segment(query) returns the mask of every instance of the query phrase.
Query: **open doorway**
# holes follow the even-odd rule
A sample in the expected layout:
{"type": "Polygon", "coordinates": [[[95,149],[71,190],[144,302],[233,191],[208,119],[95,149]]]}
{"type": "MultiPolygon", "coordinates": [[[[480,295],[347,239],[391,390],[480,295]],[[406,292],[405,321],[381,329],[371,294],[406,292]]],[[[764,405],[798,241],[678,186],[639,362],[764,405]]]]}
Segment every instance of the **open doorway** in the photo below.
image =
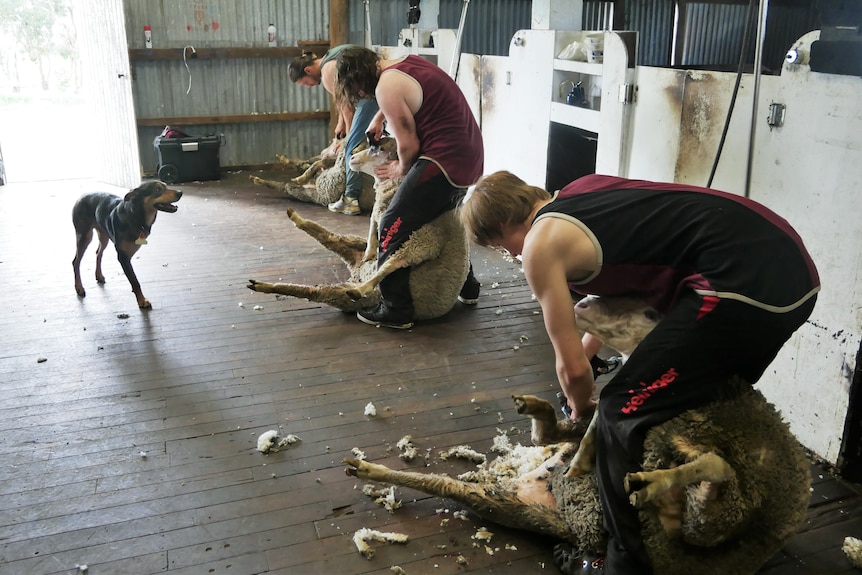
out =
{"type": "Polygon", "coordinates": [[[87,142],[90,131],[92,110],[85,96],[71,0],[31,0],[27,2],[0,2],[0,113],[0,146],[7,183],[70,179],[93,178],[96,173],[92,151],[87,142]]]}
{"type": "Polygon", "coordinates": [[[11,0],[0,0],[0,71],[5,71],[0,80],[0,145],[3,151],[5,171],[8,182],[85,178],[124,188],[136,187],[140,182],[141,174],[123,8],[123,4],[114,0],[32,0],[22,3],[11,0]]]}

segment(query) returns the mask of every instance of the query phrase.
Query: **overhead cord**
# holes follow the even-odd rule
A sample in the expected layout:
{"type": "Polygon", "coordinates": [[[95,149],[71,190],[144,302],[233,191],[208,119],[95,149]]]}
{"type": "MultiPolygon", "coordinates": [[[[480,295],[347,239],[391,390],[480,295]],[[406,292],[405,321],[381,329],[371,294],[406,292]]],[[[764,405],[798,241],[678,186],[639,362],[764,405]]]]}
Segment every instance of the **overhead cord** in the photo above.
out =
{"type": "Polygon", "coordinates": [[[750,0],[745,21],[745,25],[735,83],[732,93],[731,98],[722,133],[706,187],[711,187],[716,172],[726,139],[735,103],[736,102],[749,46],[750,33],[756,14],[756,0],[750,0]]]}
{"type": "Polygon", "coordinates": [[[196,55],[196,51],[194,47],[189,45],[183,48],[183,61],[187,71],[188,75],[188,87],[186,93],[187,96],[190,92],[192,84],[192,77],[188,63],[187,58],[187,51],[190,50],[193,55],[196,55]]]}

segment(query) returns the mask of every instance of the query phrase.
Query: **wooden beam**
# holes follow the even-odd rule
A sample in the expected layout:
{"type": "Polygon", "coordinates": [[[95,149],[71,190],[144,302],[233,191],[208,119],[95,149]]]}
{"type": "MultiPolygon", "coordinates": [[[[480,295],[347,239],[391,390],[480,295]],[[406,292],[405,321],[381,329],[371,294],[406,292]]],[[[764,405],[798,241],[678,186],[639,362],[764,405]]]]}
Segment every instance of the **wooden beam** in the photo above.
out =
{"type": "Polygon", "coordinates": [[[315,51],[325,52],[329,46],[329,41],[301,41],[298,47],[240,47],[218,48],[196,48],[194,53],[183,48],[137,49],[129,49],[129,61],[144,61],[183,60],[185,51],[185,58],[203,60],[251,58],[293,58],[301,55],[305,51],[315,51]]]}
{"type": "MultiPolygon", "coordinates": [[[[330,45],[333,47],[348,43],[349,39],[349,21],[348,0],[330,0],[330,31],[329,35],[330,45]]],[[[333,133],[338,120],[338,111],[333,98],[332,99],[330,126],[333,133]]]]}
{"type": "Polygon", "coordinates": [[[336,46],[348,43],[349,39],[349,23],[348,0],[330,0],[330,31],[329,38],[331,46],[336,46]]]}
{"type": "Polygon", "coordinates": [[[195,116],[151,118],[136,118],[137,126],[155,126],[178,125],[184,126],[193,125],[230,124],[289,121],[330,119],[330,111],[316,111],[311,112],[277,113],[221,115],[211,116],[195,116]]]}

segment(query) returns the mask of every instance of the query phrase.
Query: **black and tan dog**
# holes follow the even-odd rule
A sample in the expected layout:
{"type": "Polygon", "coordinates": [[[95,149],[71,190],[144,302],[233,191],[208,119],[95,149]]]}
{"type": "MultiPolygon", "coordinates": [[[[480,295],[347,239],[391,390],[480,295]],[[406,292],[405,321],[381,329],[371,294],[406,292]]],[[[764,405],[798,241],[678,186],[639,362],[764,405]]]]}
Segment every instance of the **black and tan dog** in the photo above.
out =
{"type": "Polygon", "coordinates": [[[162,181],[145,183],[129,192],[122,198],[113,194],[101,192],[87,193],[77,200],[71,213],[76,235],[76,254],[73,260],[73,266],[76,292],[81,298],[86,295],[80,276],[80,264],[83,256],[92,239],[94,228],[99,236],[95,275],[98,283],[106,283],[101,268],[103,252],[110,239],[115,245],[119,261],[136,297],[140,309],[151,309],[151,304],[143,295],[130,259],[147,240],[159,210],[170,213],[178,211],[174,203],[181,198],[182,192],[169,189],[162,181]]]}

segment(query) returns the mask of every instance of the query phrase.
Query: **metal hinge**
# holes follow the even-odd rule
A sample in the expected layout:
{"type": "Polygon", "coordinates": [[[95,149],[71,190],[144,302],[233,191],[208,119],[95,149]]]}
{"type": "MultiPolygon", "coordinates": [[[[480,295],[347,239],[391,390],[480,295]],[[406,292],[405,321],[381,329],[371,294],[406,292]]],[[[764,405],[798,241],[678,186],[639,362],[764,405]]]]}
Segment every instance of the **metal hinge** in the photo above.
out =
{"type": "Polygon", "coordinates": [[[624,104],[632,104],[634,101],[634,96],[636,88],[634,84],[621,84],[619,87],[618,99],[619,103],[624,104]]]}

